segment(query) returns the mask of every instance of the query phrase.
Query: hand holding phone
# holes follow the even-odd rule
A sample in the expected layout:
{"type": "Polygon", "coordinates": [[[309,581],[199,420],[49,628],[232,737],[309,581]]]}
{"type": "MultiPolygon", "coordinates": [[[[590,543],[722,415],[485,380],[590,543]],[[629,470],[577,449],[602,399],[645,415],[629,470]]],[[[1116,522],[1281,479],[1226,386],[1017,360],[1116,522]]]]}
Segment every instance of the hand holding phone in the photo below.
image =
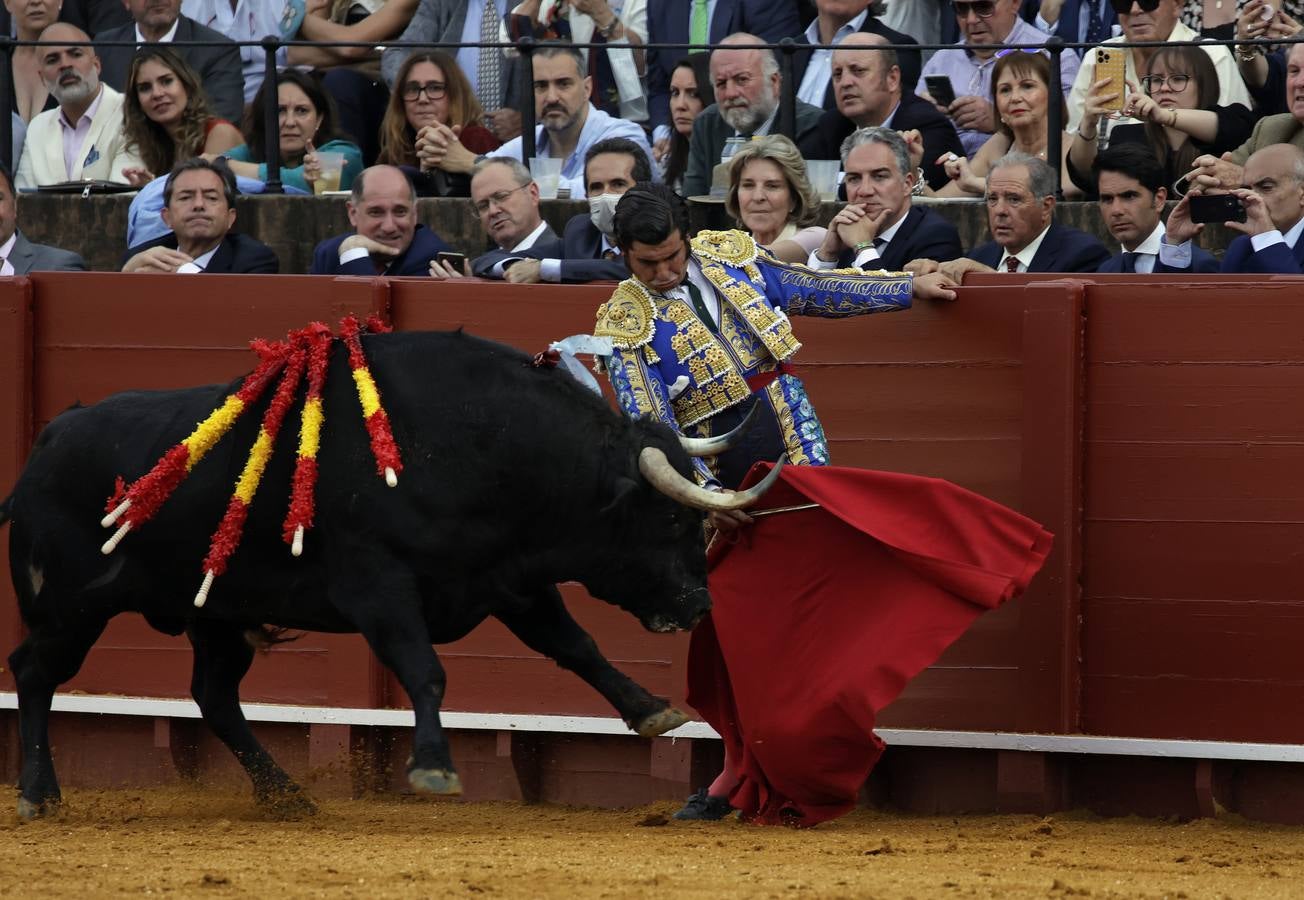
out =
{"type": "Polygon", "coordinates": [[[1126,90],[1126,51],[1120,47],[1099,47],[1095,49],[1096,61],[1094,80],[1099,81],[1110,78],[1109,91],[1114,94],[1114,98],[1101,105],[1101,109],[1111,112],[1121,112],[1124,107],[1126,90]]]}
{"type": "Polygon", "coordinates": [[[1197,224],[1233,222],[1244,222],[1248,219],[1245,207],[1239,196],[1230,193],[1189,195],[1190,222],[1197,224]]]}
{"type": "Polygon", "coordinates": [[[938,106],[947,108],[955,102],[956,97],[951,80],[948,75],[926,75],[924,79],[928,92],[938,106]]]}

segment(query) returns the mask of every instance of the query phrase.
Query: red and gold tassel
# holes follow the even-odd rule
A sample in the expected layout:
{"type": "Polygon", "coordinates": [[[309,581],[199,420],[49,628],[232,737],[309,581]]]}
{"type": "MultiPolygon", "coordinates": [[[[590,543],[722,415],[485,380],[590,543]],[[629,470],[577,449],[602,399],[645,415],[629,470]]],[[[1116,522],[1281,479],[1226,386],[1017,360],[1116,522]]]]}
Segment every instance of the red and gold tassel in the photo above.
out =
{"type": "Polygon", "coordinates": [[[397,473],[402,471],[402,464],[386,412],[383,408],[378,390],[371,375],[361,347],[358,320],[350,315],[341,321],[341,334],[347,346],[352,374],[362,408],[366,427],[377,466],[378,473],[382,474],[390,487],[397,486],[397,473]]]}
{"type": "Polygon", "coordinates": [[[290,350],[280,381],[264,415],[259,432],[230,500],[225,514],[213,536],[209,553],[204,562],[204,580],[194,600],[195,607],[202,607],[215,577],[223,573],[231,554],[239,544],[249,507],[252,503],[268,461],[272,453],[277,435],[290,407],[302,376],[307,356],[306,345],[297,341],[290,350]]]}
{"type": "Polygon", "coordinates": [[[334,337],[326,325],[316,322],[294,335],[294,339],[307,347],[307,387],[301,419],[298,451],[289,507],[283,528],[283,538],[291,544],[291,551],[294,556],[301,555],[305,529],[312,526],[314,513],[314,491],[317,478],[317,456],[324,413],[321,395],[334,337]]]}
{"type": "Polygon", "coordinates": [[[119,487],[106,506],[107,515],[101,520],[102,527],[110,527],[121,519],[122,523],[114,534],[101,548],[104,554],[110,554],[130,530],[149,520],[199,461],[229,430],[244,410],[255,402],[286,361],[286,344],[253,341],[250,346],[262,357],[260,364],[246,377],[237,391],[226,398],[222,405],[201,422],[189,436],[169,450],[151,470],[135,482],[123,493],[119,487]]]}

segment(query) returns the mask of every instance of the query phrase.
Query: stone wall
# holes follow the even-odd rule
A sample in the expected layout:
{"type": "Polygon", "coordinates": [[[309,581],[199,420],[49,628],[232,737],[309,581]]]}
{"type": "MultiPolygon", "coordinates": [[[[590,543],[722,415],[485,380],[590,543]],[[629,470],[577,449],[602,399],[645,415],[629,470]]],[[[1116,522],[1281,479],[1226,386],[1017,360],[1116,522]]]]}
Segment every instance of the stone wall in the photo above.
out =
{"type": "MultiPolygon", "coordinates": [[[[84,199],[76,195],[32,194],[20,197],[19,226],[32,241],[51,244],[80,252],[94,271],[118,270],[124,258],[127,214],[132,195],[95,196],[84,199]]],[[[243,196],[238,202],[237,228],[269,244],[280,257],[282,273],[307,273],[314,246],[324,238],[350,230],[345,199],[273,196],[243,196]]],[[[486,246],[486,237],[469,199],[424,199],[419,202],[419,219],[452,245],[474,257],[486,246]]],[[[964,246],[973,246],[989,239],[985,209],[982,201],[926,201],[958,226],[964,246]]],[[[1116,247],[1104,228],[1096,203],[1062,202],[1055,213],[1059,222],[1097,235],[1111,248],[1116,247]]],[[[544,216],[559,234],[570,216],[588,211],[583,201],[545,201],[542,205],[544,216]]],[[[732,227],[722,205],[692,204],[693,227],[732,227]]],[[[1210,250],[1224,246],[1220,228],[1210,228],[1202,236],[1202,243],[1210,250]]],[[[820,222],[827,222],[840,206],[831,202],[822,208],[820,222]]]]}

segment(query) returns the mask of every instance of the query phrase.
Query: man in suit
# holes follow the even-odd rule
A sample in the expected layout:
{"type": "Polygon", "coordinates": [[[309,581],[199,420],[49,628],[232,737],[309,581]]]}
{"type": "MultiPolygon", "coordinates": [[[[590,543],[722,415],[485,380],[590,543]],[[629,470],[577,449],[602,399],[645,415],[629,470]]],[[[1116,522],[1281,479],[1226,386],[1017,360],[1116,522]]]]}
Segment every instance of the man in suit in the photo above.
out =
{"type": "MultiPolygon", "coordinates": [[[[539,190],[528,170],[518,161],[504,156],[484,160],[474,168],[470,183],[471,199],[486,233],[495,246],[490,252],[472,262],[470,273],[479,277],[501,278],[503,273],[502,262],[510,254],[519,254],[539,244],[549,243],[557,238],[557,234],[541,217],[539,206],[539,190]]],[[[437,260],[431,266],[431,277],[444,278],[462,276],[437,260]]]]}
{"type": "MultiPolygon", "coordinates": [[[[99,82],[100,62],[90,46],[42,46],[38,59],[42,80],[60,106],[36,115],[29,126],[27,141],[16,175],[18,187],[24,190],[71,180],[96,179],[126,183],[123,169],[144,167],[139,158],[129,147],[123,128],[123,95],[99,82]]],[[[41,33],[41,41],[89,41],[88,36],[78,28],[64,23],[55,23],[41,33]]]]}
{"type": "MultiPolygon", "coordinates": [[[[710,70],[716,102],[702,111],[694,124],[683,186],[684,196],[706,194],[711,187],[713,167],[721,161],[721,154],[728,137],[774,133],[781,83],[778,62],[772,51],[753,46],[761,40],[754,35],[741,33],[726,37],[710,56],[710,70]]],[[[799,144],[817,127],[822,112],[819,108],[796,100],[794,141],[799,144]]]]}
{"type": "Polygon", "coordinates": [[[416,221],[416,194],[412,184],[400,169],[385,164],[366,168],[355,180],[346,210],[356,233],[335,236],[319,243],[315,249],[309,274],[425,276],[429,274],[431,262],[440,251],[452,250],[440,237],[416,221]]]}
{"type": "Polygon", "coordinates": [[[806,159],[839,159],[843,142],[856,128],[884,126],[900,132],[916,131],[922,147],[922,161],[927,183],[936,190],[950,182],[945,170],[938,162],[947,152],[963,155],[963,148],[954,124],[933,105],[911,92],[902,92],[903,76],[895,50],[882,48],[888,40],[877,34],[856,33],[846,37],[832,55],[832,83],[838,109],[824,112],[817,128],[798,146],[806,159]]]}
{"type": "MultiPolygon", "coordinates": [[[[1102,219],[1114,238],[1121,243],[1121,251],[1102,264],[1098,271],[1104,273],[1130,273],[1147,274],[1169,270],[1157,260],[1165,227],[1161,217],[1168,195],[1165,169],[1146,145],[1125,143],[1110,147],[1096,156],[1093,166],[1098,192],[1098,203],[1102,219]]],[[[1193,259],[1190,271],[1203,273],[1218,272],[1219,265],[1212,255],[1199,248],[1192,248],[1193,259]]]]}
{"type": "Polygon", "coordinates": [[[1055,177],[1050,167],[1040,158],[1016,152],[1008,154],[994,164],[987,177],[986,196],[990,232],[995,240],[977,246],[965,257],[939,266],[941,272],[959,282],[968,271],[1031,272],[1095,272],[1110,256],[1108,250],[1093,237],[1083,232],[1054,223],[1055,177]]]}
{"type": "Polygon", "coordinates": [[[1097,44],[1112,36],[1118,19],[1112,4],[1107,0],[1040,0],[1040,3],[1025,2],[1023,13],[1025,19],[1035,25],[1046,34],[1059,36],[1065,43],[1084,43],[1097,44]]]}
{"type": "Polygon", "coordinates": [[[1287,60],[1286,88],[1284,96],[1289,112],[1266,116],[1258,121],[1248,140],[1237,149],[1223,154],[1221,158],[1208,155],[1198,157],[1188,178],[1194,190],[1232,190],[1238,188],[1245,182],[1243,168],[1250,156],[1262,149],[1275,144],[1289,144],[1304,149],[1304,43],[1296,43],[1291,47],[1287,60]]]}
{"type": "MultiPolygon", "coordinates": [[[[835,110],[836,93],[832,78],[832,56],[848,37],[859,34],[880,36],[885,44],[916,44],[916,39],[889,28],[878,17],[883,5],[875,0],[816,0],[817,15],[804,32],[796,38],[797,43],[814,48],[796,51],[793,58],[793,79],[799,99],[829,111],[835,110]]],[[[911,86],[918,83],[921,72],[921,58],[918,50],[895,51],[902,79],[911,86]]]]}
{"type": "Polygon", "coordinates": [[[895,131],[884,126],[857,129],[845,142],[843,152],[844,180],[849,204],[831,220],[822,245],[813,252],[808,265],[822,269],[857,267],[869,270],[903,271],[909,262],[923,258],[943,262],[955,259],[963,253],[957,228],[932,209],[912,207],[911,198],[917,175],[910,165],[906,141],[895,131]]]}
{"type": "Polygon", "coordinates": [[[594,145],[585,159],[585,178],[590,208],[589,213],[576,215],[568,221],[561,239],[535,245],[522,254],[489,254],[476,262],[478,270],[483,262],[491,263],[499,276],[512,283],[530,283],[545,282],[582,283],[601,280],[622,281],[629,273],[614,240],[614,210],[620,199],[635,183],[651,181],[651,169],[647,156],[636,143],[620,138],[611,138],[594,145]]]}
{"type": "Polygon", "coordinates": [[[235,177],[225,165],[196,157],[177,164],[169,175],[164,188],[163,220],[172,229],[171,233],[128,250],[123,272],[187,273],[278,273],[279,261],[271,249],[254,238],[230,231],[236,220],[235,199],[237,192],[235,177]]]}
{"type": "Polygon", "coordinates": [[[0,276],[25,275],[33,271],[86,271],[87,265],[78,254],[51,246],[31,243],[17,228],[17,196],[9,170],[0,163],[0,276]]]}
{"type": "MultiPolygon", "coordinates": [[[[499,25],[517,3],[503,0],[421,0],[408,25],[398,37],[399,42],[470,44],[499,41],[499,25]]],[[[483,52],[476,46],[461,46],[454,54],[459,67],[468,79],[486,114],[486,125],[503,143],[519,136],[521,132],[520,104],[530,101],[529,97],[521,97],[518,89],[520,57],[507,58],[501,49],[486,48],[483,52]]],[[[392,89],[400,68],[415,48],[394,45],[382,53],[381,67],[384,80],[392,89]]]]}
{"type": "MultiPolygon", "coordinates": [[[[730,35],[741,33],[755,34],[768,44],[799,33],[800,27],[796,4],[771,0],[714,0],[713,4],[695,0],[657,0],[647,6],[647,44],[697,43],[717,45],[730,35]]],[[[649,101],[649,124],[655,129],[654,138],[660,140],[668,137],[670,83],[675,66],[689,50],[680,49],[649,49],[646,64],[649,101]]]]}
{"type": "Polygon", "coordinates": [[[109,42],[119,41],[139,44],[159,42],[214,41],[220,46],[178,47],[177,51],[198,74],[208,96],[210,108],[216,115],[236,123],[242,121],[244,105],[244,82],[239,48],[227,37],[180,14],[180,0],[124,0],[132,15],[133,23],[97,34],[99,57],[102,63],[102,81],[119,91],[125,91],[134,49],[130,46],[108,46],[109,42]]]}
{"type": "MultiPolygon", "coordinates": [[[[1245,186],[1233,191],[1245,208],[1246,222],[1226,221],[1224,227],[1243,233],[1228,246],[1219,270],[1223,273],[1304,274],[1304,242],[1300,239],[1304,229],[1304,150],[1290,144],[1279,144],[1259,150],[1247,160],[1244,169],[1245,186]]],[[[1189,209],[1192,193],[1188,193],[1170,215],[1159,253],[1160,261],[1171,271],[1192,271],[1192,240],[1204,227],[1192,222],[1189,209]]]]}

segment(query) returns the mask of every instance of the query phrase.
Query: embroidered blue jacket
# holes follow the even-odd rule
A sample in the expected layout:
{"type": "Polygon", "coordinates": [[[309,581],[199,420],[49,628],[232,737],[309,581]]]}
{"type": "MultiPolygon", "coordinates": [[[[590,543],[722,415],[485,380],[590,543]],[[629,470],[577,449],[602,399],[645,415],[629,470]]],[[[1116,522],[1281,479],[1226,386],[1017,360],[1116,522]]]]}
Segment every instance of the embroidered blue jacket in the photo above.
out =
{"type": "MultiPolygon", "coordinates": [[[[750,236],[740,231],[717,232],[703,231],[691,241],[692,255],[716,290],[720,303],[719,335],[712,333],[686,301],[652,294],[634,278],[620,283],[611,299],[598,310],[595,335],[611,338],[615,348],[606,368],[621,406],[633,417],[652,415],[686,436],[703,437],[711,435],[710,417],[751,397],[748,377],[773,372],[801,348],[792,331],[788,315],[844,317],[910,308],[913,286],[909,273],[867,272],[857,269],[819,271],[775,260],[759,251],[750,236]]],[[[790,464],[828,465],[828,448],[824,433],[799,377],[782,373],[761,390],[779,423],[790,464]]],[[[696,460],[698,478],[704,483],[715,481],[705,462],[696,460]]]]}

